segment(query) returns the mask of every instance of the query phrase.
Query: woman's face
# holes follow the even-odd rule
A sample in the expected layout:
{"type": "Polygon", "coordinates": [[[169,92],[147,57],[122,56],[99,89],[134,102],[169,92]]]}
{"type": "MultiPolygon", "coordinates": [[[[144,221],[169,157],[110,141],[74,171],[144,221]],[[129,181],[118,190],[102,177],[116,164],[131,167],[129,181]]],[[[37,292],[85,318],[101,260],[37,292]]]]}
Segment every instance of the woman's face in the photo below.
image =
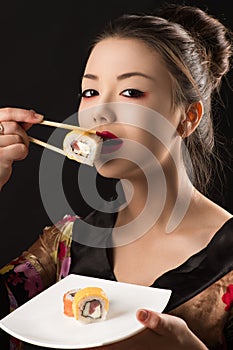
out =
{"type": "MultiPolygon", "coordinates": [[[[180,115],[179,111],[174,112],[172,105],[172,88],[171,79],[165,65],[157,52],[138,39],[108,38],[98,43],[94,48],[88,60],[82,80],[82,97],[79,109],[79,118],[80,126],[102,131],[107,130],[123,139],[122,146],[114,153],[115,159],[111,158],[112,154],[105,154],[101,156],[108,160],[98,171],[104,176],[109,177],[124,178],[137,172],[138,167],[128,154],[124,155],[124,144],[127,144],[126,140],[132,141],[133,145],[141,145],[152,152],[160,163],[165,162],[168,150],[156,136],[168,133],[165,126],[151,134],[150,132],[156,124],[158,113],[174,127],[174,132],[169,138],[169,142],[177,136],[175,132],[180,120],[180,115]],[[84,111],[89,110],[89,114],[84,111]]],[[[138,154],[140,166],[145,166],[150,163],[149,157],[140,152],[140,146],[138,154]]],[[[158,129],[162,125],[158,123],[158,129]]]]}

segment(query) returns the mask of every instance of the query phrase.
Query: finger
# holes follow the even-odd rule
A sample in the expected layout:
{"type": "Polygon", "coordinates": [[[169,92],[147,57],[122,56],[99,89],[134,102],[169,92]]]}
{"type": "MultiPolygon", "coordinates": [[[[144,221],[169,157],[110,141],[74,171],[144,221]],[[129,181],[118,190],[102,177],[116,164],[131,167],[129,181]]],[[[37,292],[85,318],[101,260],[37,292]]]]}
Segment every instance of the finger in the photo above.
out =
{"type": "Polygon", "coordinates": [[[39,114],[32,110],[29,110],[17,108],[12,108],[9,107],[5,108],[0,108],[0,122],[7,121],[11,121],[31,123],[32,124],[39,123],[43,120],[43,116],[40,114],[39,114]]]}
{"type": "Polygon", "coordinates": [[[144,325],[149,328],[155,331],[156,331],[159,321],[160,315],[154,312],[152,313],[151,311],[144,309],[140,309],[142,310],[138,310],[136,314],[137,319],[144,325]]]}
{"type": "Polygon", "coordinates": [[[150,329],[154,331],[159,335],[171,335],[172,333],[185,326],[185,322],[181,319],[177,317],[170,315],[165,314],[157,313],[153,311],[142,309],[143,310],[138,310],[136,315],[139,321],[145,326],[150,329]]]}
{"type": "Polygon", "coordinates": [[[4,129],[4,135],[0,135],[0,139],[1,139],[5,136],[10,135],[16,135],[20,136],[24,143],[28,146],[29,144],[28,136],[24,129],[21,127],[19,123],[12,121],[8,121],[10,122],[2,122],[4,129]]]}
{"type": "Polygon", "coordinates": [[[24,142],[23,138],[19,135],[1,135],[0,140],[0,147],[4,147],[19,143],[24,143],[24,142]]]}
{"type": "Polygon", "coordinates": [[[22,122],[21,124],[20,122],[21,127],[26,131],[30,129],[33,124],[31,123],[22,122]]]}
{"type": "Polygon", "coordinates": [[[3,158],[6,163],[8,162],[12,163],[11,162],[24,159],[28,154],[28,147],[23,143],[19,143],[17,144],[11,145],[6,147],[0,148],[0,157],[2,160],[3,158]]]}

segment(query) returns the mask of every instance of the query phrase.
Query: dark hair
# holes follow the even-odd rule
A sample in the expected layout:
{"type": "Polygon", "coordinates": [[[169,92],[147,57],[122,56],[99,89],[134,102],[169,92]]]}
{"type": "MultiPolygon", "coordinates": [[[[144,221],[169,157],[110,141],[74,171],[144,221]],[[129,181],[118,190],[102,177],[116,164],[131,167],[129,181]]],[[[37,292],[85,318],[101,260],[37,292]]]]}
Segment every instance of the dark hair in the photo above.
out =
{"type": "Polygon", "coordinates": [[[204,108],[204,114],[199,125],[193,133],[185,140],[192,162],[195,175],[195,185],[200,191],[205,192],[206,186],[211,177],[211,168],[214,152],[214,136],[211,112],[211,99],[214,91],[218,91],[222,76],[226,74],[230,67],[230,58],[232,53],[231,36],[231,32],[221,23],[216,19],[197,7],[173,4],[168,4],[161,8],[156,14],[150,15],[124,15],[110,22],[105,29],[97,38],[92,47],[101,40],[111,37],[130,38],[135,38],[142,41],[154,49],[160,54],[164,61],[172,78],[174,86],[173,93],[173,107],[182,106],[186,109],[192,102],[202,101],[204,108]]]}

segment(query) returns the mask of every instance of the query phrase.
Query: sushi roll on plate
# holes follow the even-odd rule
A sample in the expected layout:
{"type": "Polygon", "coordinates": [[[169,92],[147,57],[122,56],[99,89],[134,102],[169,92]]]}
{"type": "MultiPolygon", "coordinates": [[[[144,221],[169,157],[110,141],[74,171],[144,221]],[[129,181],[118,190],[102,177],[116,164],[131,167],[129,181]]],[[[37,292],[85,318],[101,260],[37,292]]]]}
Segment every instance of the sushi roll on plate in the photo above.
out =
{"type": "Polygon", "coordinates": [[[87,287],[80,289],[76,290],[74,289],[69,291],[64,294],[63,298],[64,310],[64,314],[68,316],[73,316],[77,320],[83,323],[89,323],[97,321],[105,320],[107,314],[109,309],[109,300],[104,290],[98,287],[87,287]]]}
{"type": "Polygon", "coordinates": [[[72,306],[73,304],[74,297],[77,292],[80,289],[73,289],[68,291],[64,294],[63,299],[64,313],[65,315],[70,317],[74,317],[73,310],[72,306]]]}
{"type": "Polygon", "coordinates": [[[105,319],[109,308],[109,301],[107,296],[101,288],[97,287],[87,287],[80,290],[75,294],[73,302],[73,309],[74,317],[82,322],[87,323],[94,321],[103,320],[105,319]]]}

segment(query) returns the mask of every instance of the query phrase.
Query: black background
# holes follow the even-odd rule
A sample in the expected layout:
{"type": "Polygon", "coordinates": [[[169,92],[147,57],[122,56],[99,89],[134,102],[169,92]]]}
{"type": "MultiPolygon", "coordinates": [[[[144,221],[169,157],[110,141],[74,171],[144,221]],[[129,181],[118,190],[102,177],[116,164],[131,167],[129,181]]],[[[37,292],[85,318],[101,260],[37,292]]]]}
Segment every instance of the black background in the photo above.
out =
{"type": "MultiPolygon", "coordinates": [[[[80,87],[80,78],[85,62],[87,51],[90,41],[108,20],[124,13],[149,12],[160,5],[163,1],[138,0],[98,1],[90,0],[83,3],[79,0],[49,1],[39,1],[9,0],[0,2],[0,43],[1,47],[0,60],[0,107],[19,107],[34,110],[45,115],[46,119],[57,121],[62,121],[77,111],[78,103],[78,94],[80,87]]],[[[0,266],[16,256],[37,238],[43,227],[51,223],[41,200],[38,179],[40,160],[43,149],[35,145],[30,145],[30,153],[26,159],[15,163],[12,177],[0,194],[0,221],[1,243],[0,266]]],[[[216,115],[220,117],[219,131],[223,136],[221,152],[225,161],[224,170],[226,177],[222,190],[218,179],[215,180],[215,185],[208,196],[228,210],[233,213],[233,200],[231,163],[233,124],[232,118],[233,106],[233,94],[227,82],[223,82],[221,94],[225,108],[219,103],[216,107],[216,115]]],[[[87,214],[89,208],[76,190],[74,184],[78,166],[75,162],[65,161],[64,183],[71,206],[81,215],[87,214]]],[[[186,4],[197,5],[215,15],[225,24],[233,29],[233,13],[230,0],[186,1],[186,4]]],[[[53,129],[42,126],[34,126],[28,133],[43,140],[47,140],[53,129]]],[[[227,76],[232,87],[232,73],[227,76]]],[[[54,157],[61,156],[54,153],[54,157]]],[[[112,185],[110,180],[107,184],[112,185]]]]}

